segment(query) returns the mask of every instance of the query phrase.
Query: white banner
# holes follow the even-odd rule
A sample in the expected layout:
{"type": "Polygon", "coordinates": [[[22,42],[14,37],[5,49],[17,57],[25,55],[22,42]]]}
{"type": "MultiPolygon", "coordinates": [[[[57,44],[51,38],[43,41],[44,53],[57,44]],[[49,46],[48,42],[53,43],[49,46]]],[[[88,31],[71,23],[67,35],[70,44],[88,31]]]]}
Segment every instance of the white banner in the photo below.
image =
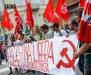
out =
{"type": "Polygon", "coordinates": [[[8,48],[8,65],[12,67],[20,68],[24,68],[29,69],[40,71],[42,72],[51,74],[56,75],[74,75],[76,67],[76,61],[73,57],[73,53],[76,52],[77,48],[78,41],[76,35],[72,35],[66,38],[67,37],[61,37],[50,39],[44,40],[37,42],[32,43],[32,44],[30,43],[26,44],[13,47],[8,48]]]}

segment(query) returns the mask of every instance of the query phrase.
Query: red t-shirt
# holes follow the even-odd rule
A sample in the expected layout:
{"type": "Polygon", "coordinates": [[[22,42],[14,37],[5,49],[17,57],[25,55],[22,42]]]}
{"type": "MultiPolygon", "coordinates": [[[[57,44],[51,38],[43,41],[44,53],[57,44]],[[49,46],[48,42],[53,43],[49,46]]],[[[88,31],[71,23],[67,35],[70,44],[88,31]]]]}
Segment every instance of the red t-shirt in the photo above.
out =
{"type": "Polygon", "coordinates": [[[2,45],[0,45],[0,51],[2,51],[2,45]]]}
{"type": "Polygon", "coordinates": [[[91,18],[89,19],[87,20],[89,21],[84,22],[85,21],[81,21],[80,27],[78,33],[78,40],[80,40],[82,42],[91,42],[91,22],[89,20],[91,19],[91,18]]]}

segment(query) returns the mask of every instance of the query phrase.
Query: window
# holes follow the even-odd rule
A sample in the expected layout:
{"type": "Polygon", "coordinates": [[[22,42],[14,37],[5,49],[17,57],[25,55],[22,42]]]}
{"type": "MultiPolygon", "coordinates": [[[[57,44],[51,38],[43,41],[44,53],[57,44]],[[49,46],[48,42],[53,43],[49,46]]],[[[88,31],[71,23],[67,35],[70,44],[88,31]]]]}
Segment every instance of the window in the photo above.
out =
{"type": "Polygon", "coordinates": [[[20,6],[21,4],[21,0],[15,0],[15,2],[16,6],[20,6]]]}
{"type": "Polygon", "coordinates": [[[40,4],[47,4],[48,2],[48,0],[40,0],[40,4]]]}
{"type": "Polygon", "coordinates": [[[48,4],[48,0],[45,0],[45,3],[48,4]]]}
{"type": "Polygon", "coordinates": [[[40,4],[40,0],[34,0],[35,3],[40,4]]]}
{"type": "Polygon", "coordinates": [[[25,5],[25,0],[21,0],[21,4],[24,5],[25,5]]]}
{"type": "Polygon", "coordinates": [[[73,19],[74,17],[74,16],[73,12],[70,12],[70,19],[73,19]]]}

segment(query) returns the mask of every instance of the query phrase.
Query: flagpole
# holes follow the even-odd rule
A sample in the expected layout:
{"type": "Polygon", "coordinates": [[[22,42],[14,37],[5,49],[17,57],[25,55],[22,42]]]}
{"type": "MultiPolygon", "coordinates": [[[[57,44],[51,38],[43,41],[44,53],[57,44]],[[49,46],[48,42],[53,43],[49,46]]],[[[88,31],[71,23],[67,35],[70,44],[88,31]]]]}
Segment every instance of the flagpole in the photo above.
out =
{"type": "Polygon", "coordinates": [[[63,30],[65,26],[64,21],[63,19],[62,21],[62,25],[61,28],[63,25],[63,30]]]}
{"type": "MultiPolygon", "coordinates": [[[[61,26],[62,22],[62,19],[59,15],[60,26],[60,30],[62,28],[62,24],[61,26]]],[[[58,1],[58,2],[56,6],[56,9],[59,2],[59,0],[58,1]]]]}
{"type": "Polygon", "coordinates": [[[55,10],[54,8],[54,12],[51,22],[51,25],[54,18],[55,14],[55,10]]]}
{"type": "MultiPolygon", "coordinates": [[[[51,21],[51,25],[54,18],[55,13],[55,9],[56,9],[59,2],[59,0],[54,10],[54,13],[51,21]]],[[[58,17],[60,18],[62,17],[58,17]]],[[[59,18],[59,22],[60,20],[59,18]]],[[[62,23],[62,19],[61,21],[62,23]]],[[[54,3],[53,4],[54,6],[54,3]]],[[[62,26],[61,25],[61,27],[62,27],[62,26]]],[[[61,23],[60,23],[60,24],[61,24],[61,23]]]]}
{"type": "MultiPolygon", "coordinates": [[[[54,8],[54,10],[54,12],[51,22],[51,25],[54,18],[55,13],[55,9],[57,8],[57,5],[56,8],[54,8]]],[[[54,1],[52,2],[53,6],[54,7],[54,1]]],[[[59,2],[59,1],[58,0],[58,2],[59,2]]],[[[58,3],[57,4],[58,6],[58,3]]]]}
{"type": "MultiPolygon", "coordinates": [[[[51,25],[54,18],[55,14],[55,9],[57,8],[54,8],[54,10],[54,12],[51,22],[51,25]]],[[[54,1],[52,2],[53,6],[54,7],[54,1]]],[[[58,4],[58,3],[57,2],[57,4],[58,4]]],[[[56,7],[57,7],[57,6],[56,5],[56,7]]]]}

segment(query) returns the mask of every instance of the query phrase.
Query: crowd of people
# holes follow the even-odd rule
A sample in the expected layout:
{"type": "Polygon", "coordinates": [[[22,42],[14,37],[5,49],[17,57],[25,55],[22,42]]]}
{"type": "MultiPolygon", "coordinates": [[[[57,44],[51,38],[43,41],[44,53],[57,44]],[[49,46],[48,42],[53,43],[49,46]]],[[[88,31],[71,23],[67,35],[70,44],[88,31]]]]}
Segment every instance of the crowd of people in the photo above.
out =
{"type": "MultiPolygon", "coordinates": [[[[33,28],[31,35],[30,33],[30,38],[28,38],[23,34],[22,33],[17,41],[14,37],[15,36],[11,36],[10,40],[10,44],[8,46],[8,42],[6,38],[4,41],[4,43],[2,47],[0,47],[0,65],[2,64],[1,57],[1,53],[2,51],[5,58],[6,62],[8,61],[7,54],[7,48],[11,46],[12,48],[12,46],[21,45],[26,43],[30,43],[35,42],[42,40],[54,38],[64,36],[69,37],[69,35],[74,34],[76,34],[77,36],[79,28],[79,24],[81,20],[82,14],[83,9],[82,8],[78,8],[80,9],[76,9],[73,13],[74,13],[74,18],[71,20],[69,20],[67,25],[66,28],[60,28],[60,25],[57,23],[53,23],[53,25],[49,27],[47,24],[43,24],[42,26],[35,26],[34,30],[33,28]]],[[[80,70],[83,74],[84,75],[88,75],[86,74],[88,70],[88,66],[86,66],[88,61],[90,61],[89,59],[89,55],[85,54],[84,56],[83,54],[79,57],[78,66],[80,70]],[[85,63],[85,67],[84,69],[84,65],[85,63]],[[85,62],[84,60],[85,58],[85,62]]],[[[30,70],[23,69],[19,69],[15,68],[15,71],[16,73],[21,72],[23,73],[30,72],[30,71],[30,70]]],[[[8,75],[12,74],[13,72],[11,67],[9,67],[10,71],[10,73],[8,75]]],[[[84,43],[79,41],[79,46],[80,48],[83,44],[84,43]]],[[[76,58],[76,53],[73,54],[74,58],[76,58]]],[[[33,72],[32,70],[31,72],[35,73],[34,69],[33,72]]],[[[90,49],[87,51],[90,52],[90,49]]],[[[47,75],[45,72],[44,75],[47,75]]]]}

